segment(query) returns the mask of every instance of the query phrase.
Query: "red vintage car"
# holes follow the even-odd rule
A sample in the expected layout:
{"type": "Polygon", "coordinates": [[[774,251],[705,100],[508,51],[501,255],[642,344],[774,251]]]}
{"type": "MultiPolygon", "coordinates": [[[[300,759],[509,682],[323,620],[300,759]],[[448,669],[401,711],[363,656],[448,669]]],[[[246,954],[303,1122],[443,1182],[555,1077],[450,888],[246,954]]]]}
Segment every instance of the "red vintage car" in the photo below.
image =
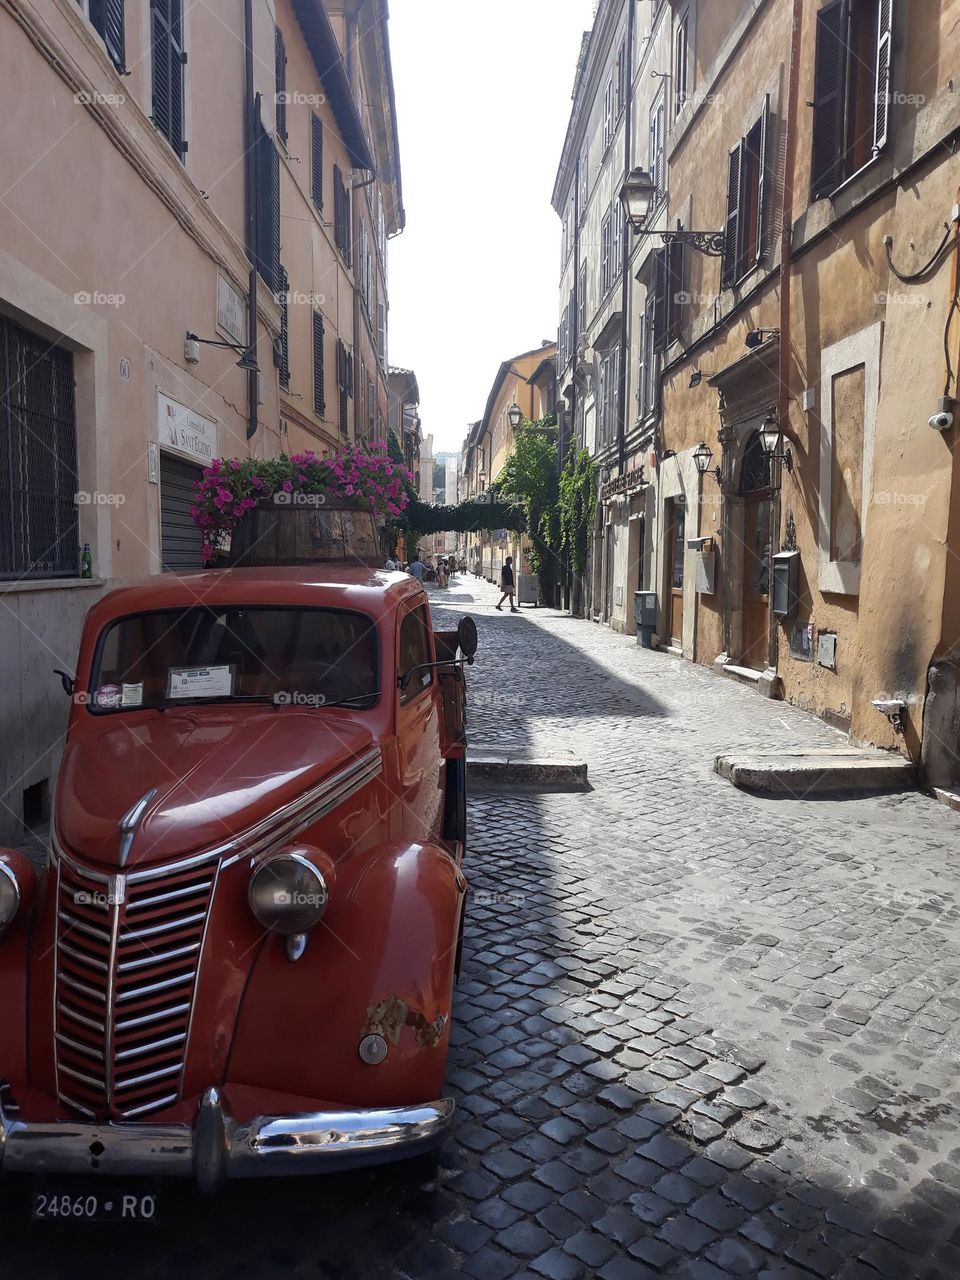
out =
{"type": "Polygon", "coordinates": [[[212,1190],[228,1178],[312,1172],[403,1157],[436,1145],[451,1123],[455,1104],[443,1093],[453,989],[464,914],[465,764],[463,661],[476,650],[476,627],[466,618],[457,632],[434,634],[426,595],[415,578],[340,563],[156,577],[106,595],[86,617],[56,798],[49,869],[42,875],[17,851],[0,850],[0,1157],[4,1171],[45,1173],[55,1179],[35,1201],[35,1212],[95,1217],[118,1212],[114,1197],[97,1192],[111,1175],[183,1175],[212,1190]],[[57,1176],[96,1174],[83,1196],[58,1195],[57,1176]]]}

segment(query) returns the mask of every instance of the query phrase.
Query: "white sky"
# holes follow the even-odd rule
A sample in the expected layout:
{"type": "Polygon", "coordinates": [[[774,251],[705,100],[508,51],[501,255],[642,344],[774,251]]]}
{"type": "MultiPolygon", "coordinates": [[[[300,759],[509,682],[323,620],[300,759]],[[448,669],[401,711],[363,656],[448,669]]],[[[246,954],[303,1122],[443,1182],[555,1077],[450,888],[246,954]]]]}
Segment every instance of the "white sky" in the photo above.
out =
{"type": "Polygon", "coordinates": [[[460,449],[469,422],[479,419],[498,367],[504,359],[557,337],[561,223],[549,204],[571,106],[570,98],[582,34],[592,24],[592,0],[390,0],[390,36],[398,106],[401,168],[407,229],[389,245],[390,364],[414,369],[418,378],[424,434],[434,434],[434,450],[460,449]]]}

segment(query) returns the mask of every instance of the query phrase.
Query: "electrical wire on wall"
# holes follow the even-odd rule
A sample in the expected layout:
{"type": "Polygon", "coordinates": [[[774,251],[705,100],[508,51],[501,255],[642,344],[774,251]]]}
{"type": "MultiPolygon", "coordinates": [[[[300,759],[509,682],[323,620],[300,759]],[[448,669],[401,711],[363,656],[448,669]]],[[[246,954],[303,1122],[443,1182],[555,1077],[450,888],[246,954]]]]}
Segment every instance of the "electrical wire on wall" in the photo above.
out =
{"type": "MultiPolygon", "coordinates": [[[[884,236],[883,241],[889,268],[897,280],[905,284],[917,283],[933,273],[939,266],[944,253],[953,244],[960,246],[960,220],[956,216],[950,224],[945,224],[946,229],[943,239],[928,262],[918,270],[910,273],[902,272],[894,265],[892,258],[893,238],[889,235],[884,236]]],[[[955,380],[949,342],[950,329],[954,314],[960,311],[960,271],[955,276],[950,306],[947,313],[943,336],[943,344],[946,368],[946,376],[943,393],[943,397],[949,397],[952,384],[955,380]]]]}

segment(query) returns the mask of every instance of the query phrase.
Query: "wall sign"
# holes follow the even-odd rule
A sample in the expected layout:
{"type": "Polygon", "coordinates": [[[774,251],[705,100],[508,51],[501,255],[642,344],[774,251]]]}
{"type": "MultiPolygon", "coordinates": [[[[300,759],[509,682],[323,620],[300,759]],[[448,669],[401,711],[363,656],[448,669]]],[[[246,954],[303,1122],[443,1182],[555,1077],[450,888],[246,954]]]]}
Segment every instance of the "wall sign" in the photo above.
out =
{"type": "Polygon", "coordinates": [[[814,627],[813,622],[794,622],[789,629],[789,648],[790,656],[799,661],[813,662],[813,649],[814,627]]]}
{"type": "Polygon", "coordinates": [[[233,340],[239,343],[244,342],[245,322],[245,302],[243,297],[223,275],[218,273],[217,282],[217,325],[220,330],[233,340]]]}
{"type": "Polygon", "coordinates": [[[158,441],[163,448],[175,451],[193,460],[208,464],[218,455],[218,429],[216,423],[158,391],[158,441]]]}

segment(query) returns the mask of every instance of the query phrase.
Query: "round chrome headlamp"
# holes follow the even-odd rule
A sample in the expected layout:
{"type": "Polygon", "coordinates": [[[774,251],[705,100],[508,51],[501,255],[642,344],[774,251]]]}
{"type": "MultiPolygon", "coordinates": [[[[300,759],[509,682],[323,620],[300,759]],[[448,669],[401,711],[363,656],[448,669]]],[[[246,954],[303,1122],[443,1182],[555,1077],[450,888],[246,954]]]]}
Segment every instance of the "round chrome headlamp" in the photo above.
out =
{"type": "Polygon", "coordinates": [[[252,875],[247,892],[252,914],[265,930],[285,935],[302,934],[316,925],[326,910],[329,894],[326,879],[307,857],[298,853],[283,853],[269,859],[257,866],[252,875]]]}
{"type": "Polygon", "coordinates": [[[0,861],[0,933],[14,920],[20,907],[22,894],[17,876],[13,868],[4,861],[0,861]]]}

